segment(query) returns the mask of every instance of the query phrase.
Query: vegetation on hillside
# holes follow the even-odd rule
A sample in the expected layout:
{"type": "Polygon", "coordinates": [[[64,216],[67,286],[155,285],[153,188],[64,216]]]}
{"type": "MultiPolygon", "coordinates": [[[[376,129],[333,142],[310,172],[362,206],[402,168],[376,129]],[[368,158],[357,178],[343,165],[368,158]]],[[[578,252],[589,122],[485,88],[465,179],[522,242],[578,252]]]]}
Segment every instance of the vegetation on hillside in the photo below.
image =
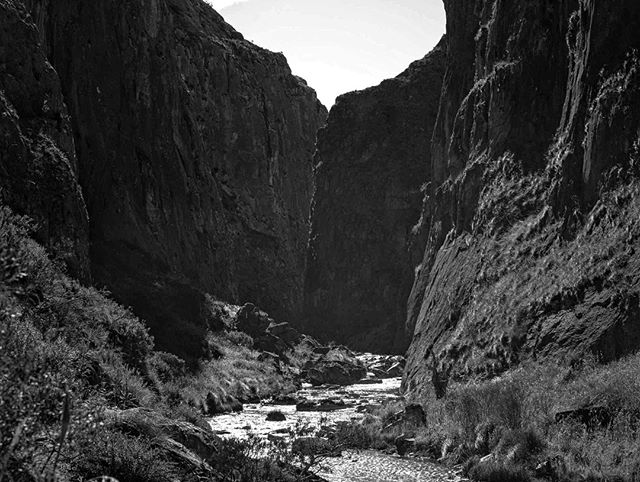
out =
{"type": "Polygon", "coordinates": [[[0,481],[81,480],[107,475],[126,481],[198,480],[202,476],[234,481],[250,472],[263,480],[286,480],[293,469],[285,463],[269,464],[249,458],[251,447],[223,442],[213,435],[204,420],[205,412],[228,409],[242,397],[264,397],[293,389],[292,382],[268,363],[257,362],[259,354],[250,348],[251,339],[236,333],[211,334],[208,340],[210,356],[194,370],[188,370],[184,361],[173,355],[154,351],[153,340],[142,321],[109,298],[108,293],[84,286],[65,275],[61,263],[49,258],[45,250],[30,238],[33,227],[28,219],[14,215],[8,208],[0,207],[0,481]],[[193,441],[205,441],[204,448],[193,441]]]}
{"type": "Polygon", "coordinates": [[[374,410],[363,422],[344,426],[334,435],[342,443],[355,448],[391,448],[399,435],[415,439],[414,452],[453,465],[464,464],[466,473],[474,480],[485,482],[547,480],[567,482],[578,480],[634,482],[640,479],[640,385],[637,375],[640,371],[640,355],[636,355],[603,366],[591,360],[572,367],[561,367],[555,364],[529,364],[491,381],[457,383],[450,385],[446,398],[437,401],[434,396],[421,401],[427,418],[426,425],[402,424],[390,426],[389,422],[403,406],[393,405],[374,410]]]}

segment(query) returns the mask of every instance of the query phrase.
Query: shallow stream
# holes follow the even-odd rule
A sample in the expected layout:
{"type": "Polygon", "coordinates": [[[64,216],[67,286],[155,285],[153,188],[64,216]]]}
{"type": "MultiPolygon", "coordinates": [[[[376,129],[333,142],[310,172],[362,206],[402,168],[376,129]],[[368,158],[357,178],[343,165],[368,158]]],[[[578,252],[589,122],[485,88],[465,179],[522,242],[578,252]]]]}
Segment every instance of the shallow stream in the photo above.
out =
{"type": "MultiPolygon", "coordinates": [[[[289,433],[299,433],[300,429],[306,428],[313,432],[323,427],[331,426],[342,421],[358,420],[364,417],[366,407],[396,400],[403,400],[400,391],[401,378],[390,378],[374,384],[357,384],[346,386],[328,386],[314,387],[305,383],[292,399],[303,399],[314,402],[331,399],[344,401],[346,408],[329,411],[298,411],[293,401],[287,405],[264,402],[256,404],[245,404],[242,412],[216,416],[210,422],[213,429],[220,436],[226,438],[246,439],[251,436],[263,437],[272,439],[289,437],[289,433]],[[276,410],[281,412],[287,418],[283,421],[267,421],[267,414],[276,410]]],[[[316,473],[330,482],[373,481],[377,482],[415,481],[438,482],[463,480],[453,471],[425,459],[416,457],[402,457],[377,451],[343,451],[342,457],[332,457],[323,462],[316,473]]]]}

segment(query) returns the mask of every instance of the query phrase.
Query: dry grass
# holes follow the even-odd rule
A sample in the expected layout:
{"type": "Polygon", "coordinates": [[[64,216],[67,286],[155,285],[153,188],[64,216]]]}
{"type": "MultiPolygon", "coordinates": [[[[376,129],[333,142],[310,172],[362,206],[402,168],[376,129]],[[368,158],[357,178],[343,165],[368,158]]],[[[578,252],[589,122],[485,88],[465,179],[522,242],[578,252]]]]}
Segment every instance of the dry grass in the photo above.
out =
{"type": "Polygon", "coordinates": [[[402,434],[415,438],[414,452],[449,464],[465,464],[467,474],[480,481],[524,481],[544,478],[566,482],[578,480],[634,482],[640,480],[640,383],[637,376],[640,371],[640,354],[605,366],[588,361],[578,368],[562,368],[557,365],[526,365],[502,377],[489,381],[452,384],[446,399],[437,401],[434,396],[421,401],[427,417],[426,427],[398,426],[388,428],[386,422],[403,407],[397,404],[387,405],[374,410],[362,422],[341,425],[333,436],[337,442],[353,448],[393,449],[394,438],[402,434]],[[559,411],[597,405],[611,414],[611,422],[603,425],[587,426],[576,420],[557,423],[555,417],[559,411]],[[545,476],[534,469],[544,462],[550,472],[545,476]],[[491,454],[490,458],[479,464],[481,458],[491,454]]]}
{"type": "Polygon", "coordinates": [[[206,399],[209,393],[217,395],[223,400],[230,396],[242,401],[246,400],[268,398],[275,395],[292,392],[296,389],[291,377],[279,372],[277,368],[272,364],[259,360],[260,353],[244,345],[237,345],[235,335],[230,336],[223,332],[216,334],[210,334],[211,342],[216,345],[222,355],[220,358],[202,362],[199,371],[195,374],[188,374],[168,382],[163,389],[167,394],[180,394],[179,401],[185,401],[191,406],[200,407],[206,404],[206,399]]]}
{"type": "Polygon", "coordinates": [[[517,469],[530,471],[543,461],[554,461],[556,475],[570,481],[579,476],[595,477],[599,480],[637,480],[640,457],[639,443],[640,385],[637,380],[640,367],[640,356],[633,356],[602,367],[590,362],[578,369],[562,369],[557,366],[528,365],[493,381],[453,385],[446,400],[425,400],[428,429],[440,434],[447,434],[441,455],[457,463],[474,455],[496,454],[501,463],[517,469]],[[584,406],[601,406],[612,416],[612,422],[604,426],[588,427],[577,421],[557,423],[554,416],[559,412],[584,406]]]}

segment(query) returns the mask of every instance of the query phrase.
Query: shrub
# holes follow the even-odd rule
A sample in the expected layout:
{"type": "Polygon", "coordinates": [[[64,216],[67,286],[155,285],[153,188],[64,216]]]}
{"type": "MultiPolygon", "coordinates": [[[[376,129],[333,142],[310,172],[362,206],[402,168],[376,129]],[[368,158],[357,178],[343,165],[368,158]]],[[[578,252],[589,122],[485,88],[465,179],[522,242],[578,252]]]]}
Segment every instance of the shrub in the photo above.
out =
{"type": "Polygon", "coordinates": [[[362,449],[383,448],[389,443],[384,440],[380,422],[376,420],[368,420],[362,423],[356,422],[344,422],[337,425],[335,432],[331,435],[331,439],[334,444],[343,448],[362,449]]]}
{"type": "Polygon", "coordinates": [[[296,467],[296,458],[288,446],[284,443],[278,443],[256,438],[250,438],[246,440],[226,440],[222,448],[209,463],[224,474],[234,474],[230,476],[222,476],[221,481],[238,481],[291,482],[312,479],[308,472],[304,473],[301,469],[296,467]],[[268,458],[263,457],[268,453],[268,458]]]}
{"type": "Polygon", "coordinates": [[[103,352],[100,364],[102,372],[102,388],[106,390],[107,397],[110,402],[119,408],[125,409],[140,406],[150,406],[156,398],[139,374],[129,367],[116,357],[110,356],[109,352],[103,352]]]}
{"type": "Polygon", "coordinates": [[[186,365],[185,361],[175,355],[164,352],[154,352],[152,356],[148,358],[147,365],[147,372],[158,378],[158,381],[162,383],[167,383],[178,380],[180,378],[186,375],[186,365]]]}
{"type": "Polygon", "coordinates": [[[94,432],[92,439],[86,440],[86,447],[74,467],[74,471],[80,476],[87,479],[107,475],[122,481],[133,482],[169,482],[178,478],[179,473],[177,467],[166,460],[166,454],[153,447],[149,441],[142,437],[133,437],[107,429],[94,432]]]}
{"type": "Polygon", "coordinates": [[[228,331],[223,334],[230,343],[241,347],[252,348],[254,343],[253,339],[251,336],[244,332],[236,330],[228,331]]]}
{"type": "MultiPolygon", "coordinates": [[[[66,398],[72,397],[76,387],[72,362],[72,350],[61,341],[46,343],[42,336],[31,324],[16,313],[4,314],[0,318],[0,451],[3,455],[2,459],[8,463],[11,472],[29,472],[33,456],[42,455],[48,450],[47,445],[55,442],[55,434],[61,433],[60,418],[66,398]],[[36,443],[37,438],[46,442],[36,443]]],[[[7,468],[0,465],[0,475],[4,475],[7,468]]]]}

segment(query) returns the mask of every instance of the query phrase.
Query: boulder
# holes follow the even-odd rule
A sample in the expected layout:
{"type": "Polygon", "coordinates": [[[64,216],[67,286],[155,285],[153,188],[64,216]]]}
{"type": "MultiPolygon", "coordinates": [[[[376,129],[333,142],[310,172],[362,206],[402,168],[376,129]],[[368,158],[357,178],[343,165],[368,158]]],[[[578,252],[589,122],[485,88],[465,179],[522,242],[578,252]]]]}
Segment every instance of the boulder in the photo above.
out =
{"type": "Polygon", "coordinates": [[[281,411],[277,410],[273,410],[268,413],[266,419],[268,421],[278,422],[287,420],[286,419],[286,417],[281,411]]]}
{"type": "Polygon", "coordinates": [[[402,426],[413,429],[425,426],[426,424],[426,415],[421,405],[417,404],[408,404],[404,410],[398,412],[391,416],[385,428],[388,429],[395,427],[402,426]]]}
{"type": "Polygon", "coordinates": [[[297,403],[296,408],[297,411],[309,411],[327,412],[346,409],[352,406],[351,404],[348,404],[342,400],[334,399],[322,399],[324,400],[314,401],[304,400],[297,403]]]}
{"type": "Polygon", "coordinates": [[[291,395],[284,395],[282,394],[277,396],[272,399],[271,404],[276,405],[295,405],[297,404],[299,400],[295,396],[291,395]]]}
{"type": "Polygon", "coordinates": [[[367,376],[367,370],[363,366],[345,362],[333,361],[320,361],[307,370],[307,379],[312,385],[316,386],[328,384],[343,385],[348,385],[353,384],[367,376]]]}
{"type": "Polygon", "coordinates": [[[236,318],[236,323],[237,329],[246,333],[255,338],[262,336],[266,333],[267,328],[273,323],[273,320],[264,312],[251,303],[247,303],[239,309],[236,318]]]}
{"type": "Polygon", "coordinates": [[[243,410],[243,404],[233,396],[223,393],[221,394],[210,392],[207,395],[203,408],[207,415],[213,415],[234,412],[238,412],[243,410]]]}
{"type": "Polygon", "coordinates": [[[300,342],[301,338],[301,335],[295,328],[291,327],[289,323],[286,322],[282,323],[273,323],[268,327],[267,332],[275,336],[280,338],[288,344],[293,346],[300,342]]]}

